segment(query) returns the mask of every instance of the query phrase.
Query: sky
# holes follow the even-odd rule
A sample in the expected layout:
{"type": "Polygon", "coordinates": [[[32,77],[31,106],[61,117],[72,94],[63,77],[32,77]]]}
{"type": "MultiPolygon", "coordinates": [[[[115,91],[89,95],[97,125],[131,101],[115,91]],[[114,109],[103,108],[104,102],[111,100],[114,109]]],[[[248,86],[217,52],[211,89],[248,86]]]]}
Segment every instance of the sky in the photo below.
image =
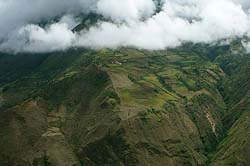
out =
{"type": "MultiPolygon", "coordinates": [[[[0,52],[10,52],[14,53],[25,52],[41,53],[50,52],[68,49],[72,47],[86,47],[95,49],[106,48],[129,47],[134,47],[142,49],[156,50],[176,47],[186,42],[201,43],[211,43],[222,40],[245,36],[250,37],[250,0],[141,0],[50,0],[0,0],[0,52]],[[90,12],[99,14],[110,21],[100,21],[88,29],[80,32],[73,32],[72,29],[80,23],[79,14],[87,14],[90,12]],[[162,4],[160,12],[156,12],[158,2],[162,4]],[[41,26],[42,22],[47,22],[46,26],[41,26]]],[[[250,43],[244,42],[245,49],[250,52],[250,43]]]]}

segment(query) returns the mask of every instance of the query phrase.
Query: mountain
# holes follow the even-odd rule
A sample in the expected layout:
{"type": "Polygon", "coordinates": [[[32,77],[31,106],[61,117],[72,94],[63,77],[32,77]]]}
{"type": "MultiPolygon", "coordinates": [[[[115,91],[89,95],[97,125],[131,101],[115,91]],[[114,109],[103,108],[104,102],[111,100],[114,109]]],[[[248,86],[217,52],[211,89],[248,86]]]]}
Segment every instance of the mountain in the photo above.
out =
{"type": "Polygon", "coordinates": [[[0,165],[114,165],[246,165],[249,161],[249,126],[249,88],[250,75],[248,71],[250,65],[249,56],[244,53],[240,44],[236,42],[229,46],[215,46],[187,44],[178,48],[161,51],[151,51],[129,48],[92,50],[86,49],[74,49],[63,52],[35,55],[8,55],[2,54],[0,58],[1,84],[0,103],[0,165]]]}
{"type": "MultiPolygon", "coordinates": [[[[153,51],[131,48],[125,48],[93,50],[85,48],[70,49],[66,51],[43,54],[37,54],[25,53],[13,55],[1,53],[0,58],[0,166],[24,166],[28,165],[41,166],[78,166],[124,165],[128,166],[143,165],[161,166],[166,165],[248,165],[250,149],[249,111],[250,107],[250,57],[245,52],[240,41],[236,40],[226,47],[219,44],[212,45],[187,43],[177,48],[158,51],[153,51]]],[[[88,28],[102,19],[99,15],[92,13],[83,17],[82,22],[73,31],[80,31],[88,28]]]]}

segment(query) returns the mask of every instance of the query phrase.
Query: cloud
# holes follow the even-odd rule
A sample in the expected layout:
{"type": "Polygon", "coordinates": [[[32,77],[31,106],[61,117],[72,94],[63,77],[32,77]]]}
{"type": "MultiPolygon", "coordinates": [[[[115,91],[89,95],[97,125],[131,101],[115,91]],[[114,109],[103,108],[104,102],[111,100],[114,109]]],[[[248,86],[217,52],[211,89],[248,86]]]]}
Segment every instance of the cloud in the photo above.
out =
{"type": "Polygon", "coordinates": [[[52,0],[54,1],[46,0],[36,0],[32,1],[28,0],[0,0],[0,21],[1,19],[0,26],[0,38],[14,30],[20,27],[30,23],[40,23],[41,21],[45,21],[55,17],[60,16],[66,13],[73,13],[80,12],[82,9],[79,4],[78,0],[70,0],[72,1],[64,0],[52,0]]]}
{"type": "Polygon", "coordinates": [[[242,44],[245,49],[247,53],[250,53],[250,42],[248,41],[243,41],[242,44]]]}
{"type": "Polygon", "coordinates": [[[66,49],[72,46],[76,36],[71,30],[70,25],[74,25],[75,24],[74,20],[70,20],[70,16],[65,16],[57,23],[52,24],[43,28],[37,25],[31,24],[22,27],[17,31],[13,32],[8,38],[0,47],[0,49],[5,51],[6,52],[33,52],[38,53],[45,52],[49,52],[66,49]]]}
{"type": "Polygon", "coordinates": [[[155,5],[153,1],[151,0],[101,0],[97,2],[97,12],[101,14],[106,17],[110,18],[116,22],[120,23],[123,21],[129,22],[134,21],[138,21],[142,18],[144,17],[148,17],[153,14],[155,9],[155,5]]]}
{"type": "Polygon", "coordinates": [[[71,47],[90,47],[96,49],[105,47],[114,48],[124,46],[134,47],[146,49],[162,49],[179,46],[184,42],[205,43],[209,43],[224,39],[231,39],[237,37],[250,36],[250,0],[150,0],[52,0],[38,0],[34,1],[24,0],[0,0],[0,51],[11,52],[48,52],[67,49],[71,47]],[[79,14],[93,12],[101,15],[111,21],[103,21],[79,33],[70,31],[78,22],[76,18],[79,14]],[[52,22],[44,27],[37,24],[50,20],[54,20],[59,17],[62,18],[57,22],[52,22]],[[160,12],[156,12],[157,4],[162,4],[160,12]]]}
{"type": "Polygon", "coordinates": [[[92,27],[87,33],[83,33],[79,41],[79,45],[99,48],[104,47],[132,46],[147,49],[163,49],[167,47],[175,47],[180,45],[184,42],[196,42],[194,43],[202,42],[207,43],[223,39],[243,36],[249,31],[250,23],[249,15],[243,10],[241,5],[232,1],[226,0],[212,0],[208,1],[202,0],[193,0],[185,1],[172,0],[165,2],[163,9],[160,13],[143,22],[140,21],[135,23],[119,25],[105,22],[96,27],[92,27]]]}

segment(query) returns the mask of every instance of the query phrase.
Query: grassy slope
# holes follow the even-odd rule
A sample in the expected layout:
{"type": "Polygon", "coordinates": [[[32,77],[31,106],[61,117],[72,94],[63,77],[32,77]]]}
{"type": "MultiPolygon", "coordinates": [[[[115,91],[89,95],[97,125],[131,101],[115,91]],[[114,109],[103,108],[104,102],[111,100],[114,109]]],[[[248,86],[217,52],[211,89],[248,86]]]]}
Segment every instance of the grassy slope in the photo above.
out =
{"type": "MultiPolygon", "coordinates": [[[[221,143],[220,143],[212,160],[214,165],[249,165],[249,156],[250,150],[248,145],[250,141],[249,132],[250,131],[249,124],[249,116],[250,102],[249,98],[250,90],[250,75],[249,71],[250,61],[249,55],[244,55],[238,54],[238,56],[233,55],[232,52],[230,52],[223,55],[217,57],[216,61],[220,63],[228,74],[228,76],[224,82],[224,96],[226,102],[228,106],[228,111],[226,115],[223,119],[223,122],[226,129],[229,129],[225,137],[221,143]]],[[[234,50],[236,48],[230,48],[234,50]]],[[[237,49],[240,47],[236,47],[237,49]]]]}
{"type": "MultiPolygon", "coordinates": [[[[246,141],[248,137],[243,131],[248,116],[239,114],[234,115],[234,109],[228,111],[227,107],[239,102],[245,97],[240,90],[234,94],[239,101],[234,100],[230,101],[230,89],[221,89],[232,85],[236,89],[238,84],[231,82],[235,76],[231,74],[235,64],[230,63],[226,64],[222,63],[226,57],[217,57],[207,55],[205,50],[191,49],[187,47],[164,51],[148,51],[125,48],[114,50],[105,49],[97,51],[85,50],[73,50],[63,53],[56,53],[35,58],[26,56],[27,64],[17,65],[19,57],[10,58],[11,65],[5,65],[3,70],[18,74],[10,74],[8,80],[2,79],[1,83],[0,104],[1,115],[0,122],[1,127],[0,132],[1,140],[0,165],[87,165],[203,165],[207,163],[211,153],[213,153],[221,139],[225,138],[218,148],[218,152],[211,161],[221,162],[221,156],[232,153],[226,152],[225,147],[237,139],[236,135],[243,134],[242,141],[246,141]],[[225,137],[226,130],[241,116],[243,117],[233,127],[225,137]],[[228,78],[217,64],[222,66],[228,78]],[[212,63],[207,57],[211,58],[216,63],[212,63]],[[18,66],[14,71],[11,66],[18,66]],[[30,63],[35,61],[34,65],[30,67],[30,63]],[[25,69],[24,73],[18,69],[25,69]],[[225,83],[221,84],[225,78],[225,83]]],[[[6,72],[2,72],[1,78],[7,78],[6,72]]],[[[0,63],[6,64],[3,55],[0,63]]],[[[214,49],[214,53],[219,55],[218,50],[214,49]]],[[[244,85],[248,85],[245,77],[244,85]]],[[[236,71],[242,72],[243,68],[236,71]]],[[[222,53],[228,53],[224,49],[222,53]]]]}
{"type": "Polygon", "coordinates": [[[203,164],[207,161],[206,155],[215,148],[216,143],[223,134],[221,117],[225,106],[220,95],[216,89],[216,84],[223,78],[223,73],[219,68],[200,56],[180,50],[150,52],[141,50],[129,49],[110,50],[106,49],[97,52],[93,51],[71,51],[71,54],[65,53],[50,55],[29,74],[25,74],[18,79],[3,86],[1,96],[1,107],[2,111],[1,126],[5,126],[1,130],[2,139],[9,143],[1,144],[2,149],[2,161],[21,164],[30,163],[36,164],[47,163],[61,164],[67,159],[68,164],[77,163],[75,164],[99,165],[103,163],[117,165],[144,165],[149,162],[153,165],[172,164],[188,165],[203,164]],[[23,153],[18,149],[27,149],[28,153],[23,153]]]}
{"type": "Polygon", "coordinates": [[[249,156],[250,150],[248,145],[250,141],[249,132],[249,114],[250,102],[249,98],[250,80],[250,75],[249,71],[250,61],[249,55],[246,55],[242,47],[240,42],[236,40],[231,46],[220,47],[220,46],[208,49],[202,47],[190,48],[209,57],[213,62],[218,64],[222,69],[225,72],[226,76],[223,81],[219,85],[219,89],[222,95],[227,106],[227,110],[223,118],[223,125],[226,132],[222,141],[220,141],[216,150],[211,154],[210,165],[249,165],[249,156]]]}

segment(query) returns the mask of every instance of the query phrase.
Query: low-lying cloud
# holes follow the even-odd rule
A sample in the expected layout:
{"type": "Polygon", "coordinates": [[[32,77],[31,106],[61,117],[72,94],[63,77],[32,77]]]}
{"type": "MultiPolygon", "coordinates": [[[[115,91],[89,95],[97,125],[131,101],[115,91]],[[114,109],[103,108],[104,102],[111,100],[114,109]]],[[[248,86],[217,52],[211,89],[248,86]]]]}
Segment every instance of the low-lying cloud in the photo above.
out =
{"type": "Polygon", "coordinates": [[[73,42],[76,38],[76,36],[71,30],[72,26],[69,25],[76,25],[70,16],[64,16],[59,22],[46,26],[43,28],[39,26],[34,24],[30,24],[23,26],[19,29],[10,33],[7,40],[2,43],[0,47],[1,49],[6,51],[23,52],[33,52],[37,53],[44,52],[50,52],[67,49],[68,48],[72,46],[73,46],[73,42]]]}
{"type": "MultiPolygon", "coordinates": [[[[67,49],[71,47],[88,47],[97,49],[106,47],[113,48],[124,46],[134,47],[146,49],[162,49],[179,46],[184,42],[205,43],[211,43],[219,40],[250,36],[250,1],[246,0],[148,0],[52,0],[37,0],[33,1],[27,0],[0,0],[0,51],[7,52],[49,52],[67,49]],[[110,21],[102,21],[86,30],[79,32],[73,32],[72,30],[79,22],[78,15],[90,12],[99,14],[110,21]],[[48,20],[58,20],[48,24],[48,20]],[[157,11],[159,7],[156,5],[161,5],[161,10],[157,11]],[[43,21],[47,23],[46,25],[42,25],[43,21]]],[[[248,49],[250,44],[244,46],[248,49]]]]}
{"type": "Polygon", "coordinates": [[[244,42],[243,40],[242,44],[245,49],[247,53],[250,53],[250,42],[244,42]]]}

